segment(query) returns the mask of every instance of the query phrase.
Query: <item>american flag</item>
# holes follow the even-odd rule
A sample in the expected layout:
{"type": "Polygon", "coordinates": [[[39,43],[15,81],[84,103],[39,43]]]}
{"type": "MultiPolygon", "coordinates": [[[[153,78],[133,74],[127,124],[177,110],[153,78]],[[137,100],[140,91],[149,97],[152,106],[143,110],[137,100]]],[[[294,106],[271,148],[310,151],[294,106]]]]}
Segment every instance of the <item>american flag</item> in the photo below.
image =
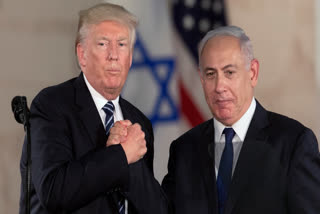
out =
{"type": "Polygon", "coordinates": [[[220,26],[223,26],[227,24],[225,13],[225,8],[223,0],[173,0],[172,3],[173,5],[172,10],[174,25],[185,44],[196,61],[198,57],[197,51],[197,47],[199,42],[209,30],[213,29],[220,26]]]}
{"type": "Polygon", "coordinates": [[[184,55],[190,55],[193,61],[195,66],[198,64],[198,54],[197,49],[200,41],[208,31],[227,24],[225,13],[225,6],[223,0],[172,0],[172,16],[175,29],[179,37],[189,53],[185,52],[181,52],[177,53],[178,59],[177,58],[178,69],[180,73],[179,86],[181,105],[180,111],[185,117],[191,127],[197,125],[207,119],[203,114],[201,110],[204,106],[203,102],[197,104],[195,101],[194,96],[200,96],[203,94],[195,93],[191,94],[195,87],[198,87],[197,93],[201,87],[199,83],[195,85],[195,79],[199,79],[196,71],[196,67],[187,70],[183,69],[179,69],[179,63],[183,64],[188,57],[184,55]]]}

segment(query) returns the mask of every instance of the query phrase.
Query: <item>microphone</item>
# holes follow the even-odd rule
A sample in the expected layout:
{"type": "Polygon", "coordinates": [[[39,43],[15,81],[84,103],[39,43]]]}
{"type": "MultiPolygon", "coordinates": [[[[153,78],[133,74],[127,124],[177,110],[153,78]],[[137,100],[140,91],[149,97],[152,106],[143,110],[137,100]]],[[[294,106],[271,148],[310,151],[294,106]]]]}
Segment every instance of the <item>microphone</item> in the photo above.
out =
{"type": "Polygon", "coordinates": [[[31,167],[32,163],[31,158],[31,142],[30,129],[30,125],[29,120],[30,112],[27,105],[27,101],[25,96],[16,96],[12,99],[11,104],[12,110],[16,121],[24,125],[24,127],[26,134],[26,145],[27,149],[26,153],[27,157],[26,164],[26,174],[22,175],[22,178],[25,179],[25,183],[23,182],[22,181],[24,192],[25,190],[25,208],[26,214],[29,214],[31,209],[31,167]]]}
{"type": "Polygon", "coordinates": [[[30,112],[27,106],[26,96],[15,96],[12,100],[11,105],[12,109],[15,119],[18,123],[25,124],[26,120],[26,118],[29,114],[30,112]],[[24,110],[25,110],[27,115],[24,114],[24,110]]]}

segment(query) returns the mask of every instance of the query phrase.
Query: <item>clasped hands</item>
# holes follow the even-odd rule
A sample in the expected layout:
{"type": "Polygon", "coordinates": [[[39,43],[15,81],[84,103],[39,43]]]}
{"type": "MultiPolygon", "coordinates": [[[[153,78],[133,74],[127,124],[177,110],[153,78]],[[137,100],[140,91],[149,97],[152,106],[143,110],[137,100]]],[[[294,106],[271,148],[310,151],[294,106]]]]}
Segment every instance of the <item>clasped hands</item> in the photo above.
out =
{"type": "Polygon", "coordinates": [[[146,154],[147,150],[145,138],[145,133],[141,130],[141,126],[137,123],[133,124],[128,120],[123,120],[121,121],[117,121],[114,125],[110,130],[110,134],[107,141],[106,145],[108,148],[108,146],[120,144],[124,150],[127,158],[128,164],[134,163],[135,162],[142,158],[146,154]]]}

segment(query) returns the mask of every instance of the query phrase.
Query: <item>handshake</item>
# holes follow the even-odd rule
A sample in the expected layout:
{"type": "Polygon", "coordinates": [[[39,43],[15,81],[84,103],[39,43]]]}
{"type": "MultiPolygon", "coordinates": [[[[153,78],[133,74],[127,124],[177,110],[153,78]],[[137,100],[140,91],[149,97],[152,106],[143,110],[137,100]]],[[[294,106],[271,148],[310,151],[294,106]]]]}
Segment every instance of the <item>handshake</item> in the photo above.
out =
{"type": "Polygon", "coordinates": [[[137,123],[133,124],[128,120],[124,120],[120,121],[117,121],[114,125],[110,130],[110,134],[107,141],[106,146],[108,147],[112,145],[115,145],[120,144],[124,150],[127,158],[128,164],[134,163],[135,162],[141,159],[146,154],[147,150],[145,138],[145,133],[141,130],[141,126],[137,123]]]}

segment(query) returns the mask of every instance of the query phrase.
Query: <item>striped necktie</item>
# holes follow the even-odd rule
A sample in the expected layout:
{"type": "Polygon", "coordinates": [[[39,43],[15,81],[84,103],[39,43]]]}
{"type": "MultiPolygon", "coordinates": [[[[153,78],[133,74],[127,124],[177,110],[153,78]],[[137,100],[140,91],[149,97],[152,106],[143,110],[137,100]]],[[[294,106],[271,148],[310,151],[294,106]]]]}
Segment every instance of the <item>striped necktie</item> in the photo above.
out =
{"type": "Polygon", "coordinates": [[[115,107],[114,106],[112,102],[110,101],[109,101],[103,106],[102,110],[103,109],[106,115],[105,123],[106,133],[108,135],[111,128],[114,124],[114,115],[113,117],[115,107]]]}
{"type": "MultiPolygon", "coordinates": [[[[114,124],[114,115],[113,117],[115,107],[111,101],[108,101],[102,108],[106,114],[105,124],[106,130],[106,135],[108,135],[110,131],[110,130],[114,124]]],[[[115,192],[115,195],[114,195],[116,202],[117,200],[117,205],[119,214],[125,214],[125,199],[119,192],[115,192]]]]}

